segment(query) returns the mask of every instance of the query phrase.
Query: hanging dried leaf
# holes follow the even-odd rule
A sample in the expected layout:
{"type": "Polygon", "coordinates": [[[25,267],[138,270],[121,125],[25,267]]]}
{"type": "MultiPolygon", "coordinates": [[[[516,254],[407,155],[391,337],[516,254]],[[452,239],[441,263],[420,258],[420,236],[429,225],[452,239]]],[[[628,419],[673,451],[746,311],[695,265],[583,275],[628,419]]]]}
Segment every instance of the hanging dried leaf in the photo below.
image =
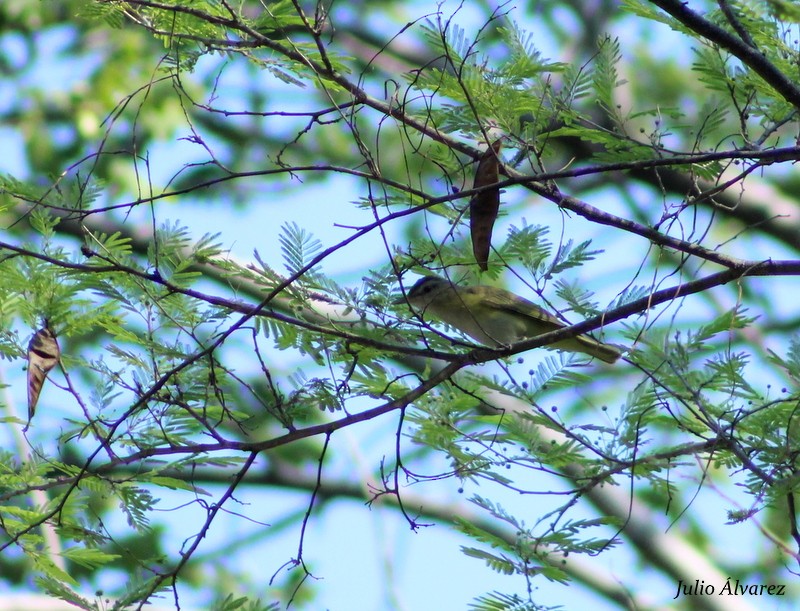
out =
{"type": "Polygon", "coordinates": [[[35,333],[28,346],[28,369],[27,373],[28,391],[28,427],[34,414],[36,405],[47,374],[55,367],[60,357],[60,350],[54,334],[50,327],[46,326],[35,333]]]}
{"type": "MultiPolygon", "coordinates": [[[[488,259],[491,246],[492,229],[499,211],[500,199],[500,189],[489,189],[474,196],[470,202],[470,230],[474,256],[481,270],[486,271],[488,267],[488,259]]],[[[501,148],[501,140],[497,139],[480,158],[474,179],[473,188],[483,187],[498,182],[499,178],[499,164],[497,156],[501,148]]]]}

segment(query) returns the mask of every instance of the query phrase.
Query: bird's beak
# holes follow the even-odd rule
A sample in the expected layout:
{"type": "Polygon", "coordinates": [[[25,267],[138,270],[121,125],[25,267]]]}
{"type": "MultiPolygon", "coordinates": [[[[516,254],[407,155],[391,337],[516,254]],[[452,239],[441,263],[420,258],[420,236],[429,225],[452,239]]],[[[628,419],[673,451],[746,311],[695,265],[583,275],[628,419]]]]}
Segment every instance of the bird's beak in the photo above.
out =
{"type": "Polygon", "coordinates": [[[405,295],[400,295],[400,296],[396,298],[391,301],[391,304],[395,305],[406,304],[407,300],[405,295]]]}

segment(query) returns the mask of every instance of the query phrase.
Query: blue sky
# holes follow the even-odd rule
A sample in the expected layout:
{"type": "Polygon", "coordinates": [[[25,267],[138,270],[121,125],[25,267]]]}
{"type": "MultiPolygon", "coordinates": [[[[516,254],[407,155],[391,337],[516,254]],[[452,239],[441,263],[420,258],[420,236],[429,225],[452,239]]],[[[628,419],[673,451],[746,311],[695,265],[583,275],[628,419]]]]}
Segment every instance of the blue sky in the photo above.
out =
{"type": "MultiPolygon", "coordinates": [[[[365,507],[360,501],[334,501],[313,516],[304,543],[304,555],[315,576],[319,598],[310,608],[355,611],[382,610],[391,600],[399,610],[464,609],[475,596],[494,590],[525,594],[526,583],[520,578],[498,575],[462,553],[459,546],[471,543],[441,524],[412,533],[397,512],[365,507]]],[[[349,178],[336,175],[323,183],[277,190],[265,180],[260,200],[231,214],[198,213],[203,196],[179,199],[159,209],[159,222],[177,220],[188,225],[194,237],[220,232],[222,244],[238,260],[251,261],[256,248],[263,259],[280,267],[279,231],[284,223],[296,221],[314,233],[326,246],[337,243],[350,233],[333,225],[363,225],[367,216],[348,203],[364,195],[363,186],[349,178]]],[[[236,496],[243,504],[226,507],[248,517],[223,513],[200,549],[201,553],[225,544],[233,536],[245,532],[257,542],[241,557],[230,560],[262,578],[259,584],[267,592],[266,582],[286,560],[296,555],[300,531],[296,528],[258,540],[265,528],[258,523],[275,523],[286,510],[303,511],[309,495],[280,490],[267,494],[253,487],[243,487],[236,496]]],[[[326,473],[347,475],[356,472],[365,485],[375,476],[382,457],[392,455],[397,415],[390,415],[378,421],[366,423],[335,433],[326,473]]],[[[595,246],[613,253],[619,236],[579,218],[561,216],[552,205],[537,202],[521,190],[503,195],[508,216],[501,220],[494,235],[504,235],[510,223],[524,217],[532,222],[550,224],[554,240],[563,228],[574,240],[592,239],[595,246]]],[[[408,492],[464,505],[472,494],[487,495],[534,522],[552,500],[518,495],[484,483],[463,485],[453,478],[413,485],[408,492]]],[[[612,300],[634,267],[645,255],[646,244],[632,239],[625,246],[625,256],[602,256],[579,272],[581,281],[597,292],[602,303],[612,300]]],[[[357,286],[366,269],[384,263],[386,254],[377,234],[327,260],[323,269],[342,284],[357,286]]],[[[698,494],[690,510],[703,512],[707,528],[720,534],[718,539],[747,547],[757,534],[745,525],[725,526],[724,508],[714,487],[698,485],[698,494]]],[[[668,604],[676,586],[641,568],[624,546],[605,553],[598,563],[625,582],[634,566],[638,584],[656,600],[668,604]]],[[[173,553],[195,532],[204,512],[198,507],[178,507],[188,500],[186,495],[158,490],[163,510],[157,517],[168,525],[173,553]]],[[[81,80],[82,68],[60,65],[57,52],[69,30],[42,35],[41,63],[31,76],[32,82],[48,82],[65,90],[81,80]],[[52,78],[65,73],[72,75],[69,81],[52,78]]],[[[200,158],[198,148],[178,139],[150,150],[153,184],[165,184],[188,159],[200,158]]],[[[536,599],[543,604],[567,604],[570,609],[590,604],[598,611],[615,608],[582,589],[535,579],[536,599]]],[[[0,172],[24,176],[27,170],[20,162],[21,140],[12,126],[0,126],[0,172]]],[[[24,375],[21,362],[1,364],[19,406],[23,405],[24,375]]],[[[624,214],[625,209],[612,190],[597,189],[593,203],[610,212],[624,214]]],[[[711,307],[701,299],[694,299],[681,314],[689,318],[706,316],[711,307]]],[[[524,364],[511,366],[519,377],[548,353],[526,354],[524,364]]],[[[304,93],[276,81],[269,85],[284,90],[291,104],[302,104],[304,93]]],[[[593,418],[614,418],[616,404],[606,414],[596,402],[589,414],[593,418]]],[[[224,74],[234,92],[237,78],[247,78],[233,67],[224,74]]],[[[148,220],[143,212],[134,212],[126,222],[133,228],[148,220]]],[[[546,489],[557,486],[557,482],[523,482],[531,488],[546,489]]],[[[476,27],[466,10],[457,19],[465,28],[476,27]]],[[[33,440],[47,445],[47,431],[33,429],[33,440]]],[[[593,512],[578,507],[571,518],[593,518],[593,512]]],[[[0,106],[15,94],[0,84],[0,106]]],[[[285,369],[306,367],[302,361],[286,358],[285,369]]],[[[390,227],[390,239],[402,244],[399,227],[390,227]]],[[[426,465],[430,473],[448,469],[443,463],[426,465]]],[[[644,189],[630,195],[647,199],[653,195],[644,189]]],[[[126,527],[122,518],[109,526],[123,531],[126,527]]],[[[763,244],[765,256],[774,255],[773,245],[763,244]]],[[[4,38],[2,50],[14,49],[14,43],[4,38]]],[[[205,602],[188,598],[188,602],[201,608],[205,602]]],[[[50,388],[48,400],[62,396],[50,388]]],[[[223,489],[208,488],[217,497],[223,489]]],[[[680,522],[671,528],[680,532],[680,522]]]]}

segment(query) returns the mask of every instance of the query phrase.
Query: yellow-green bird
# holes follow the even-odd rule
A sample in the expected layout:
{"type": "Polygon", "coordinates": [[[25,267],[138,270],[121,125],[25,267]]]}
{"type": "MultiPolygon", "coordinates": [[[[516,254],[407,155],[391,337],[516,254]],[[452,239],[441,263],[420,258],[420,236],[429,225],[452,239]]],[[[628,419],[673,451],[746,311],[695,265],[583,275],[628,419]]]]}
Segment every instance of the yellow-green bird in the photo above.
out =
{"type": "Polygon", "coordinates": [[[29,342],[27,355],[28,361],[27,381],[28,385],[28,424],[25,428],[27,429],[33,417],[40,393],[47,375],[56,365],[60,357],[60,350],[54,332],[46,325],[37,331],[29,342]]]}
{"type": "MultiPolygon", "coordinates": [[[[429,314],[470,336],[480,343],[492,347],[504,347],[523,340],[532,338],[567,326],[557,318],[533,303],[507,290],[483,285],[471,286],[458,286],[444,279],[434,276],[426,276],[415,283],[406,296],[398,299],[394,303],[407,302],[423,315],[429,314]]],[[[621,350],[615,346],[600,342],[586,335],[579,336],[559,341],[545,347],[586,354],[608,363],[614,363],[621,355],[621,350]]]]}

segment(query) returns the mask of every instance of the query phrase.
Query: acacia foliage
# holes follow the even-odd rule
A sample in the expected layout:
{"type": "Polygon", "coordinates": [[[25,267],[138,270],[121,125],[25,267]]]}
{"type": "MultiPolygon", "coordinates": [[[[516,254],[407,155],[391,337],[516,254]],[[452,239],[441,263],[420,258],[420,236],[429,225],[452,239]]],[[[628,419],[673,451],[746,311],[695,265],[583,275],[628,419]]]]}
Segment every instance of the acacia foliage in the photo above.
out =
{"type": "MultiPolygon", "coordinates": [[[[800,269],[792,163],[797,157],[797,30],[791,11],[774,4],[627,1],[613,10],[599,2],[551,9],[533,23],[525,10],[502,7],[476,21],[459,8],[446,8],[376,35],[369,19],[388,20],[384,4],[364,3],[361,16],[320,4],[99,0],[71,5],[81,16],[68,19],[75,66],[92,66],[71,97],[46,99],[34,88],[14,111],[27,147],[26,167],[0,178],[5,227],[0,272],[1,355],[15,364],[23,355],[28,333],[46,321],[60,337],[61,371],[53,371],[28,439],[12,434],[17,451],[4,454],[2,484],[3,576],[33,568],[39,588],[88,609],[98,605],[85,589],[119,568],[129,576],[126,586],[107,593],[118,608],[142,605],[159,595],[216,594],[218,607],[300,605],[315,593],[301,543],[321,497],[363,495],[352,473],[326,466],[343,450],[338,431],[368,420],[389,422],[366,500],[389,502],[414,530],[432,518],[449,519],[465,537],[463,553],[512,578],[506,590],[478,593],[472,606],[483,609],[539,608],[539,583],[578,581],[619,605],[642,604],[635,574],[620,586],[603,586],[588,573],[603,573],[603,556],[624,545],[662,573],[670,599],[676,582],[730,577],[784,583],[800,549],[794,506],[800,341],[792,335],[798,317],[785,293],[800,269]],[[464,336],[413,313],[397,297],[425,272],[460,282],[505,284],[582,325],[562,334],[591,331],[628,349],[613,369],[543,349],[521,355],[542,340],[496,352],[476,351],[464,336]],[[265,520],[293,530],[301,546],[273,567],[277,576],[266,603],[231,594],[225,579],[203,581],[209,565],[202,544],[250,483],[305,490],[307,509],[265,520]],[[467,228],[475,165],[493,138],[488,129],[502,130],[501,214],[484,274],[474,262],[467,228]],[[244,264],[227,255],[226,219],[259,205],[265,208],[262,224],[275,243],[244,264]],[[203,508],[192,537],[176,545],[155,522],[161,496],[203,508]],[[741,524],[766,527],[754,552],[731,559],[714,553],[741,524]],[[669,37],[681,51],[665,59],[614,34],[635,26],[669,37]],[[407,484],[431,480],[424,490],[456,478],[471,500],[442,509],[407,484]],[[320,220],[288,198],[320,184],[338,187],[320,220]],[[730,526],[711,529],[696,497],[722,490],[730,526]],[[194,234],[193,214],[220,216],[221,234],[194,234]],[[510,492],[547,499],[536,514],[508,499],[510,492]],[[559,24],[568,10],[583,28],[576,33],[559,24]],[[673,549],[677,541],[696,550],[691,563],[673,549]],[[358,274],[343,272],[339,258],[359,261],[358,274]],[[172,202],[187,206],[186,218],[172,222],[172,202]],[[682,525],[684,535],[663,532],[670,523],[682,525]],[[104,61],[90,64],[100,39],[104,61]],[[546,25],[550,52],[537,42],[546,25]],[[128,527],[108,526],[121,512],[128,527]],[[272,206],[289,220],[274,224],[272,206]]],[[[3,16],[24,33],[37,18],[54,27],[65,16],[24,4],[3,16]]],[[[20,421],[7,400],[9,427],[20,421]]]]}

